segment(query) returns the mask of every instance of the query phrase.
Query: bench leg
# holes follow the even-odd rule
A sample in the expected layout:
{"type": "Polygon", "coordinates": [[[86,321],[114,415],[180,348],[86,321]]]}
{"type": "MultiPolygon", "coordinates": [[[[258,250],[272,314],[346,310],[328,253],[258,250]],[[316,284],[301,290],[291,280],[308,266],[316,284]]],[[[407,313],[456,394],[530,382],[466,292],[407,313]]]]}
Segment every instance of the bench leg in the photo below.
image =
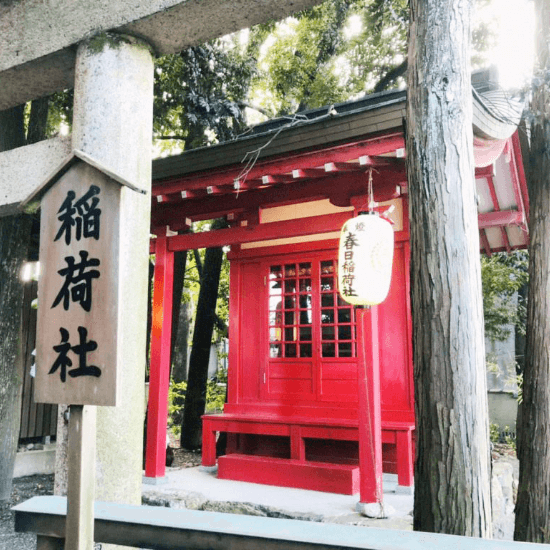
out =
{"type": "Polygon", "coordinates": [[[37,547],[36,545],[37,550],[63,550],[65,541],[64,539],[54,537],[50,537],[41,535],[37,535],[37,547]]]}
{"type": "Polygon", "coordinates": [[[398,485],[396,492],[409,494],[412,492],[413,480],[413,467],[412,444],[412,438],[411,431],[407,430],[408,431],[397,431],[396,435],[397,451],[397,463],[398,485]]]}
{"type": "Polygon", "coordinates": [[[207,467],[214,467],[216,464],[216,431],[212,427],[209,422],[203,419],[202,463],[202,466],[207,467]]]}
{"type": "Polygon", "coordinates": [[[304,440],[301,435],[301,426],[291,426],[290,435],[291,454],[291,458],[298,461],[305,462],[305,445],[304,440]]]}

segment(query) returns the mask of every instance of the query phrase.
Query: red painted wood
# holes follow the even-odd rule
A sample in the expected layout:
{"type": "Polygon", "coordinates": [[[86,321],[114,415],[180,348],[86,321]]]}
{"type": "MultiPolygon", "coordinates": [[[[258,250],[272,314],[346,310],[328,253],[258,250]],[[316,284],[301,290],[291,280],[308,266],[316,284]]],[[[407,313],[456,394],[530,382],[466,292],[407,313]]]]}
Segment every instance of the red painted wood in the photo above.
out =
{"type": "MultiPolygon", "coordinates": [[[[312,290],[321,279],[320,262],[335,257],[336,240],[318,243],[306,243],[276,248],[288,252],[274,257],[272,249],[255,249],[231,254],[233,282],[238,280],[239,328],[243,337],[237,342],[238,350],[231,350],[240,362],[237,369],[240,387],[239,394],[229,398],[223,416],[230,420],[236,433],[252,432],[243,424],[253,422],[259,426],[258,433],[270,434],[272,423],[280,423],[290,427],[294,436],[288,444],[293,457],[300,457],[302,441],[307,457],[307,440],[359,441],[357,399],[357,358],[322,358],[318,347],[312,358],[267,358],[269,313],[267,308],[269,267],[278,264],[282,266],[312,262],[312,290]],[[302,253],[287,253],[301,249],[302,253]],[[261,359],[262,355],[266,358],[264,365],[261,359]],[[255,334],[263,334],[258,340],[255,334]]],[[[388,407],[382,411],[382,426],[379,439],[383,436],[391,445],[388,450],[410,462],[404,468],[412,469],[412,457],[405,452],[398,452],[395,430],[401,430],[394,421],[401,420],[409,431],[414,427],[414,412],[410,342],[411,325],[408,296],[408,244],[405,233],[396,242],[393,282],[388,305],[379,307],[379,322],[389,334],[384,339],[384,349],[379,350],[383,384],[381,394],[388,407]],[[386,430],[386,425],[392,425],[392,431],[386,430]]],[[[313,303],[320,309],[320,296],[313,292],[313,303]]],[[[334,461],[340,460],[338,449],[332,444],[334,461]]],[[[219,430],[224,431],[224,422],[214,420],[219,430]]],[[[320,330],[320,326],[313,323],[313,330],[320,330]]],[[[249,442],[255,435],[248,433],[249,442]]],[[[230,374],[235,366],[230,362],[230,374]]]]}
{"type": "Polygon", "coordinates": [[[242,398],[242,367],[241,348],[239,344],[241,340],[242,334],[241,328],[242,322],[241,310],[242,296],[240,289],[242,285],[241,276],[240,263],[232,262],[230,268],[229,309],[229,333],[231,337],[229,341],[228,363],[232,368],[228,368],[227,401],[230,403],[238,403],[242,398]]]}
{"type": "MultiPolygon", "coordinates": [[[[216,461],[216,451],[215,444],[217,431],[232,434],[243,434],[279,436],[286,436],[290,438],[290,455],[293,460],[306,461],[306,439],[322,439],[334,441],[359,441],[359,424],[357,419],[340,420],[332,418],[314,418],[276,415],[266,416],[240,414],[224,414],[222,415],[204,415],[203,420],[203,441],[202,462],[203,466],[214,466],[216,461]]],[[[392,455],[397,464],[396,471],[401,473],[399,480],[400,485],[412,485],[412,475],[413,461],[411,439],[414,423],[403,421],[387,422],[381,421],[381,442],[398,447],[392,455]]],[[[291,482],[285,478],[285,474],[279,473],[279,484],[283,486],[291,482]]],[[[228,450],[228,455],[236,450],[228,450]]]]}
{"type": "Polygon", "coordinates": [[[325,172],[350,172],[362,170],[362,165],[354,163],[338,162],[329,162],[324,164],[324,168],[325,172]]]}
{"type": "Polygon", "coordinates": [[[478,214],[479,228],[482,229],[493,227],[502,227],[510,225],[523,225],[525,222],[525,217],[524,212],[508,210],[501,211],[498,211],[478,214]]]}
{"type": "MultiPolygon", "coordinates": [[[[204,464],[215,464],[215,432],[220,431],[243,435],[244,448],[232,447],[231,452],[271,454],[273,459],[291,458],[308,463],[308,445],[312,446],[309,454],[318,462],[332,449],[332,459],[335,463],[347,460],[341,453],[347,441],[360,441],[357,402],[357,358],[322,358],[318,347],[312,358],[272,358],[267,369],[268,336],[268,283],[269,267],[276,264],[283,266],[311,262],[312,291],[321,279],[320,262],[335,257],[336,240],[317,243],[306,243],[276,248],[288,253],[274,256],[272,248],[238,251],[231,253],[231,333],[241,335],[231,342],[229,380],[230,393],[224,415],[206,421],[204,451],[204,464]],[[277,442],[265,439],[273,436],[287,438],[287,458],[277,442]],[[324,440],[328,441],[322,452],[319,445],[324,440]],[[339,441],[342,449],[335,445],[339,441]]],[[[396,240],[394,275],[388,306],[379,306],[379,323],[389,332],[379,353],[383,383],[380,395],[391,406],[382,411],[381,427],[378,434],[380,452],[383,437],[387,456],[384,464],[395,471],[412,472],[413,458],[406,445],[398,450],[397,432],[410,432],[414,426],[414,409],[412,391],[412,366],[410,350],[410,317],[408,295],[408,245],[406,232],[402,232],[396,240]],[[403,428],[396,424],[397,419],[403,421],[403,428]],[[397,466],[403,460],[408,462],[404,465],[397,466]]],[[[282,470],[278,470],[278,486],[293,483],[282,470]]],[[[317,291],[312,293],[314,308],[321,308],[317,291]]],[[[402,472],[401,481],[412,483],[402,472]]],[[[313,323],[314,331],[322,327],[313,323]]]]}
{"type": "Polygon", "coordinates": [[[492,252],[491,251],[491,247],[487,237],[486,232],[484,229],[480,229],[480,236],[481,246],[483,250],[488,257],[491,257],[492,252]]]}
{"type": "Polygon", "coordinates": [[[216,430],[214,426],[203,417],[202,428],[202,465],[206,467],[212,467],[216,465],[216,430]]]}
{"type": "MultiPolygon", "coordinates": [[[[292,185],[283,184],[239,193],[235,191],[222,195],[204,196],[196,200],[181,200],[178,195],[168,196],[167,200],[160,205],[154,201],[152,205],[152,226],[170,226],[172,230],[183,228],[185,219],[182,215],[192,220],[211,219],[230,213],[238,213],[255,210],[266,205],[286,204],[319,198],[330,198],[334,203],[343,206],[349,206],[349,197],[364,192],[365,178],[364,173],[330,174],[321,173],[322,177],[314,180],[295,181],[292,185]]],[[[396,198],[402,191],[402,183],[407,181],[405,171],[399,167],[384,169],[380,174],[375,173],[373,177],[375,185],[374,192],[376,201],[380,202],[396,198]]]]}
{"type": "Polygon", "coordinates": [[[396,432],[397,442],[397,464],[398,484],[401,486],[412,486],[414,474],[413,473],[412,435],[411,430],[402,430],[396,432]]]}
{"type": "MultiPolygon", "coordinates": [[[[380,138],[370,139],[328,148],[317,151],[297,153],[293,155],[284,155],[264,161],[258,161],[247,175],[247,179],[260,179],[265,175],[273,176],[290,174],[293,169],[305,169],[321,167],[328,162],[344,162],[356,159],[363,155],[374,156],[394,151],[405,146],[402,134],[394,134],[380,138]]],[[[217,185],[232,185],[235,179],[239,178],[243,169],[241,164],[230,167],[226,167],[203,174],[192,174],[155,183],[153,187],[153,195],[165,195],[183,190],[199,189],[217,185]]]]}
{"type": "Polygon", "coordinates": [[[383,502],[382,479],[382,451],[381,428],[380,379],[379,348],[378,319],[378,306],[374,306],[369,309],[357,309],[358,347],[359,351],[358,364],[359,375],[358,384],[359,408],[358,412],[359,426],[359,460],[361,473],[360,494],[360,502],[365,503],[383,502]]]}
{"type": "Polygon", "coordinates": [[[340,229],[351,216],[351,212],[341,212],[343,213],[332,214],[300,219],[260,224],[252,227],[244,226],[199,233],[192,233],[181,235],[176,235],[168,238],[168,246],[171,251],[218,247],[228,244],[238,244],[263,241],[282,237],[286,238],[332,232],[340,229]]]}
{"type": "Polygon", "coordinates": [[[157,237],[155,246],[156,254],[154,280],[151,343],[151,357],[146,452],[146,459],[145,476],[153,478],[165,476],[167,411],[168,407],[168,394],[171,353],[172,307],[174,253],[168,250],[166,235],[157,237]]]}
{"type": "Polygon", "coordinates": [[[397,243],[394,249],[391,289],[385,301],[378,306],[378,317],[380,341],[380,368],[382,412],[383,418],[396,420],[414,408],[413,396],[415,391],[410,378],[412,362],[410,358],[410,345],[411,339],[408,332],[409,326],[407,304],[407,290],[408,272],[406,262],[405,243],[397,243]]]}
{"type": "MultiPolygon", "coordinates": [[[[238,291],[241,302],[239,313],[240,332],[241,338],[232,344],[238,349],[238,353],[241,359],[240,363],[236,365],[239,378],[240,393],[234,397],[240,402],[256,405],[260,400],[260,386],[262,358],[260,354],[261,342],[260,321],[265,313],[264,301],[258,299],[258,294],[262,295],[264,288],[264,282],[261,276],[261,265],[257,262],[243,264],[239,269],[241,276],[241,285],[238,291]]],[[[232,399],[229,403],[236,403],[232,399]]]]}
{"type": "Polygon", "coordinates": [[[291,446],[291,458],[298,461],[303,462],[305,461],[305,444],[302,433],[302,428],[298,425],[292,425],[290,430],[291,446]]]}
{"type": "MultiPolygon", "coordinates": [[[[486,178],[488,189],[489,189],[494,208],[494,212],[478,214],[478,224],[481,230],[489,227],[499,227],[502,240],[507,251],[510,252],[510,245],[507,232],[502,222],[503,218],[494,183],[494,175],[487,175],[486,178]]],[[[510,216],[510,211],[506,213],[510,216]]],[[[513,213],[517,215],[517,211],[513,213]]]]}
{"type": "Polygon", "coordinates": [[[511,139],[512,141],[512,160],[513,166],[512,177],[516,179],[522,199],[523,209],[526,213],[526,220],[528,223],[529,217],[529,197],[523,161],[519,136],[519,129],[513,135],[511,139]]]}
{"type": "Polygon", "coordinates": [[[223,479],[229,479],[263,484],[306,489],[351,495],[359,492],[359,467],[352,465],[315,462],[306,462],[284,459],[236,454],[221,456],[218,462],[218,478],[223,479]]]}

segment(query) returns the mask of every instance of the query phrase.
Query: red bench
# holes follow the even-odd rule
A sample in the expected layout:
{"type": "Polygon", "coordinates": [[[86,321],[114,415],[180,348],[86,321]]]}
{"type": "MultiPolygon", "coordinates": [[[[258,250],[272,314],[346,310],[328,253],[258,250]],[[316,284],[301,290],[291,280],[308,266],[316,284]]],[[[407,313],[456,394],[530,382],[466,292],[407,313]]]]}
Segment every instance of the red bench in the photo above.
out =
{"type": "MultiPolygon", "coordinates": [[[[218,466],[218,477],[222,478],[276,485],[315,489],[321,491],[354,494],[359,491],[359,467],[355,464],[341,464],[310,461],[306,460],[305,442],[306,438],[349,441],[359,441],[358,420],[348,419],[309,418],[274,416],[252,416],[233,414],[203,415],[203,434],[202,465],[206,467],[216,466],[216,432],[225,432],[231,434],[250,434],[288,437],[290,441],[290,459],[240,454],[230,446],[226,455],[219,457],[218,466]]],[[[398,492],[411,492],[413,483],[413,464],[412,433],[415,427],[413,422],[382,422],[382,442],[395,445],[398,481],[398,492]]]]}

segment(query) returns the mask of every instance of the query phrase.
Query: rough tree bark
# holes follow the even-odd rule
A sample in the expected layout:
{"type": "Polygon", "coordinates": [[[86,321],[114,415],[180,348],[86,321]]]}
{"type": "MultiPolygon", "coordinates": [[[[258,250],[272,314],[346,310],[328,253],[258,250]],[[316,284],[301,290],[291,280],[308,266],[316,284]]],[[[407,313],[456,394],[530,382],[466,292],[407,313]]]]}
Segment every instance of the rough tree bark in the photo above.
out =
{"type": "Polygon", "coordinates": [[[22,265],[27,257],[31,220],[28,215],[0,217],[0,309],[1,313],[0,322],[0,442],[0,502],[9,498],[11,493],[13,470],[19,434],[21,409],[21,395],[23,374],[21,320],[23,301],[23,284],[20,277],[22,265]]]}
{"type": "Polygon", "coordinates": [[[470,0],[411,0],[411,21],[408,64],[407,155],[410,201],[411,239],[411,292],[413,313],[414,371],[416,406],[416,450],[414,512],[414,530],[480,537],[491,537],[490,462],[483,329],[478,227],[476,210],[472,134],[472,99],[470,79],[470,0]]]}
{"type": "Polygon", "coordinates": [[[187,352],[188,324],[187,313],[188,311],[187,304],[182,304],[182,298],[187,260],[187,251],[177,251],[174,255],[174,271],[173,294],[172,319],[172,340],[171,347],[172,367],[171,378],[177,383],[185,381],[187,373],[187,352]]]}
{"type": "MultiPolygon", "coordinates": [[[[11,493],[13,471],[20,427],[22,376],[23,375],[21,326],[23,299],[23,285],[20,277],[22,265],[27,258],[32,221],[30,217],[25,215],[0,217],[0,310],[2,314],[0,320],[0,416],[0,501],[8,499],[11,493]]],[[[6,151],[26,144],[23,114],[24,105],[0,112],[0,151],[6,151]]]]}
{"type": "MultiPolygon", "coordinates": [[[[205,410],[206,400],[206,387],[208,375],[208,367],[213,328],[215,321],[215,309],[217,298],[220,274],[223,257],[223,248],[213,248],[206,251],[195,320],[192,348],[189,363],[189,369],[181,436],[181,447],[188,449],[196,449],[201,447],[202,422],[201,417],[205,410]]],[[[215,221],[212,225],[212,230],[220,229],[227,226],[226,221],[222,219],[215,221]]]]}
{"type": "MultiPolygon", "coordinates": [[[[172,310],[172,331],[171,354],[172,359],[171,370],[171,379],[174,383],[179,384],[187,379],[187,357],[189,329],[189,321],[188,314],[189,310],[187,302],[182,303],[182,298],[187,260],[187,251],[177,251],[174,255],[173,307],[172,310]]],[[[172,413],[172,422],[176,425],[182,425],[183,421],[184,403],[184,398],[178,394],[174,394],[173,401],[174,406],[179,407],[178,411],[172,413]]]]}
{"type": "Polygon", "coordinates": [[[550,5],[547,0],[535,0],[537,28],[537,59],[538,83],[534,87],[530,109],[534,117],[531,127],[531,143],[529,159],[529,188],[530,210],[529,231],[530,235],[529,256],[529,295],[527,309],[527,325],[526,348],[523,377],[523,404],[517,427],[520,468],[514,536],[515,540],[545,543],[550,543],[550,330],[548,322],[550,317],[550,227],[550,80],[548,76],[550,68],[549,46],[550,42],[550,5]]]}

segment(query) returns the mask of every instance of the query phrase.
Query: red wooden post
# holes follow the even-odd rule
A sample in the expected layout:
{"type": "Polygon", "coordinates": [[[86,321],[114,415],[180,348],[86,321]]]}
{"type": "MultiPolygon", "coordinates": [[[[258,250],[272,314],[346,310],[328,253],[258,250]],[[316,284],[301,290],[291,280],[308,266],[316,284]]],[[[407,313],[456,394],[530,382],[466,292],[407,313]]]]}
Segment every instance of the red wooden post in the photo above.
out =
{"type": "Polygon", "coordinates": [[[210,468],[216,466],[216,431],[206,417],[203,417],[202,447],[202,459],[201,463],[203,467],[210,468]]]}
{"type": "Polygon", "coordinates": [[[172,306],[174,259],[174,253],[168,250],[166,232],[158,233],[155,248],[156,255],[155,264],[151,340],[151,349],[148,417],[146,449],[146,459],[145,478],[157,478],[165,476],[167,418],[169,378],[171,357],[172,306]]]}
{"type": "Polygon", "coordinates": [[[414,480],[412,445],[412,430],[401,430],[396,432],[397,452],[397,466],[398,484],[399,490],[396,492],[407,493],[409,488],[412,493],[412,487],[414,480]]]}
{"type": "Polygon", "coordinates": [[[358,399],[359,442],[360,484],[360,503],[382,503],[383,498],[382,481],[382,444],[379,357],[378,324],[378,310],[376,305],[368,309],[356,308],[358,359],[358,399]]]}

